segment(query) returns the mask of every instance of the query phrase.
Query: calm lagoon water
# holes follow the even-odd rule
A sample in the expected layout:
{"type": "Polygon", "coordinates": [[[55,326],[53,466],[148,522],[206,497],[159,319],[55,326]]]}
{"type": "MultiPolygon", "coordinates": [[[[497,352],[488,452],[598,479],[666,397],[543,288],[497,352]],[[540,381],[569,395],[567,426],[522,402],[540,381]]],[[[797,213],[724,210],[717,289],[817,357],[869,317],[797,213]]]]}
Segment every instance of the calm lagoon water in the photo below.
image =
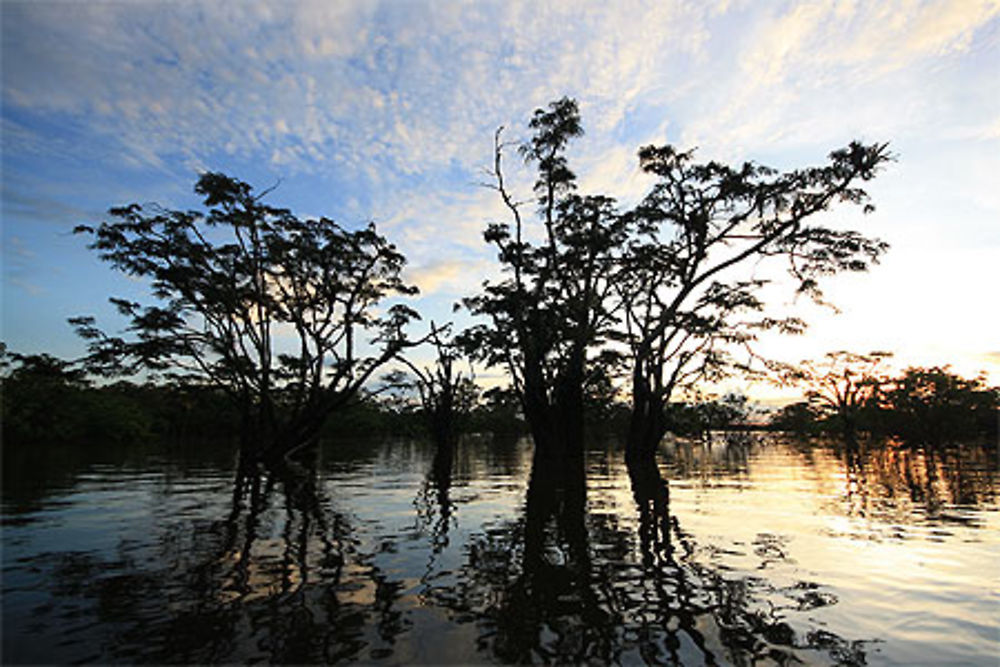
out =
{"type": "Polygon", "coordinates": [[[546,471],[532,473],[530,442],[473,438],[458,446],[450,476],[433,464],[433,446],[411,441],[327,443],[319,454],[316,474],[290,471],[237,478],[234,456],[215,447],[43,448],[4,451],[2,522],[2,659],[4,663],[137,662],[179,663],[287,662],[478,663],[501,662],[739,664],[997,664],[1000,653],[1000,508],[997,449],[975,446],[935,453],[884,445],[851,452],[831,444],[805,444],[772,435],[758,439],[718,435],[709,442],[669,443],[656,470],[631,475],[615,447],[588,450],[585,485],[562,485],[546,471]]]}

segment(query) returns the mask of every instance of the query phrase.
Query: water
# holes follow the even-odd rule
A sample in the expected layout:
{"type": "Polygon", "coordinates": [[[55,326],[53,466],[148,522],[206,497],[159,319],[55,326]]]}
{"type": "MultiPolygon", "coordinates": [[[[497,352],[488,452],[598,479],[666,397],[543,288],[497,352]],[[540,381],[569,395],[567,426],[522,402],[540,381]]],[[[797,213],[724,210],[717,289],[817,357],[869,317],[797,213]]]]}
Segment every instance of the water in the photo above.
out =
{"type": "Polygon", "coordinates": [[[532,468],[530,443],[471,439],[457,449],[451,475],[426,442],[328,443],[320,453],[316,474],[288,469],[236,480],[234,457],[223,447],[41,448],[3,452],[3,663],[131,662],[340,662],[427,663],[546,662],[724,664],[996,664],[1000,650],[1000,488],[996,449],[973,445],[940,453],[874,445],[858,453],[771,436],[755,441],[719,436],[710,443],[672,443],[662,455],[659,469],[628,470],[614,447],[588,450],[585,480],[569,471],[532,468]]]}

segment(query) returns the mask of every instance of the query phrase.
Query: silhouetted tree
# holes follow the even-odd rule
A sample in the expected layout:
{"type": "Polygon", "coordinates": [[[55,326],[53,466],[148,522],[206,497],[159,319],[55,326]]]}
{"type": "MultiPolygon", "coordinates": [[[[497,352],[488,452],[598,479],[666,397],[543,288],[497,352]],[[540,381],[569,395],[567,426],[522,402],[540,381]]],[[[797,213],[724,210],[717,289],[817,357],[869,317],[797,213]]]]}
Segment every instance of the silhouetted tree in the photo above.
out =
{"type": "Polygon", "coordinates": [[[805,221],[841,200],[871,208],[857,182],[870,180],[890,157],[885,144],[853,144],[831,153],[828,166],[781,172],[749,162],[736,169],[716,162],[697,163],[692,152],[679,152],[670,146],[641,148],[640,167],[658,181],[635,209],[622,213],[610,197],[576,194],[576,175],[570,170],[564,151],[569,140],[583,134],[576,102],[565,98],[536,111],[530,125],[535,134],[520,151],[539,170],[535,188],[539,229],[529,228],[521,204],[507,189],[502,164],[504,146],[497,132],[492,185],[511,214],[511,222],[490,224],[484,238],[497,248],[506,277],[498,283],[486,283],[481,294],[465,301],[470,310],[491,320],[470,332],[471,347],[490,365],[508,367],[539,453],[560,457],[581,452],[585,387],[598,355],[626,351],[631,371],[632,409],[628,441],[630,455],[651,456],[669,426],[666,408],[674,391],[741,367],[729,352],[734,345],[747,345],[761,329],[800,332],[805,324],[800,319],[766,317],[760,291],[767,281],[737,274],[770,257],[784,258],[801,292],[821,301],[818,278],[840,271],[865,271],[888,247],[857,232],[807,225],[805,221]]]}
{"type": "Polygon", "coordinates": [[[489,432],[512,437],[523,432],[524,424],[519,395],[512,387],[494,387],[484,390],[481,395],[478,403],[470,415],[470,430],[480,432],[489,432]]]}
{"type": "Polygon", "coordinates": [[[753,411],[746,396],[738,393],[728,393],[718,398],[705,397],[700,401],[682,405],[680,416],[675,409],[668,409],[668,417],[680,417],[672,425],[675,431],[690,435],[697,435],[704,437],[711,431],[745,428],[753,411]]]}
{"type": "Polygon", "coordinates": [[[887,248],[887,244],[852,231],[841,231],[805,223],[838,201],[864,205],[865,212],[872,210],[865,192],[855,183],[870,180],[890,157],[885,144],[853,144],[831,153],[829,165],[783,172],[749,162],[735,168],[715,162],[695,162],[693,151],[681,152],[670,146],[642,148],[639,153],[641,168],[658,179],[645,199],[630,214],[635,224],[617,286],[622,301],[627,343],[632,361],[632,414],[628,441],[630,455],[651,456],[668,428],[666,406],[674,391],[742,367],[730,353],[734,346],[748,346],[760,330],[773,329],[794,333],[804,329],[804,322],[795,317],[777,318],[764,315],[766,305],[760,294],[767,282],[750,276],[762,260],[784,258],[800,292],[822,300],[818,278],[839,271],[865,271],[887,248]]]}
{"type": "Polygon", "coordinates": [[[785,381],[804,388],[807,401],[819,414],[834,420],[845,434],[853,434],[858,427],[859,418],[863,409],[874,407],[881,387],[885,384],[886,378],[881,371],[882,364],[892,355],[888,352],[874,351],[867,354],[859,354],[846,351],[834,351],[826,354],[821,362],[804,361],[784,374],[785,381]]]}
{"type": "Polygon", "coordinates": [[[89,366],[104,372],[132,372],[142,368],[215,385],[225,390],[241,411],[243,451],[265,456],[285,454],[313,440],[329,413],[348,404],[375,371],[409,344],[401,330],[417,313],[398,303],[379,315],[374,308],[391,295],[417,292],[399,278],[405,259],[373,226],[355,231],[345,230],[327,218],[301,220],[286,209],[267,206],[248,184],[218,173],[203,173],[194,190],[203,197],[207,212],[171,210],[135,204],[110,210],[111,220],[94,229],[81,225],[75,231],[95,236],[89,247],[118,271],[151,282],[155,303],[149,306],[122,299],[111,300],[129,321],[126,337],[110,337],[96,327],[92,316],[71,319],[79,334],[90,341],[89,366]]]}
{"type": "Polygon", "coordinates": [[[419,397],[421,410],[435,444],[440,448],[450,449],[459,435],[460,421],[464,419],[475,406],[478,396],[478,391],[474,382],[455,369],[455,364],[461,357],[461,350],[453,340],[449,339],[446,329],[439,329],[432,324],[432,329],[427,338],[434,347],[436,356],[434,364],[430,368],[420,366],[405,357],[400,357],[400,361],[407,366],[412,377],[411,382],[399,374],[392,379],[415,389],[419,397]]]}
{"type": "Polygon", "coordinates": [[[503,169],[504,144],[499,129],[496,135],[492,186],[510,212],[511,222],[490,224],[484,238],[496,247],[506,275],[500,282],[485,283],[482,293],[464,301],[472,313],[488,317],[490,324],[471,328],[465,336],[470,350],[490,365],[507,367],[536,445],[536,454],[556,458],[582,454],[584,390],[592,361],[587,355],[600,345],[614,321],[609,297],[618,263],[615,259],[625,239],[625,227],[610,197],[588,196],[576,194],[576,176],[569,168],[564,150],[570,140],[583,134],[576,102],[566,97],[536,111],[530,123],[534,136],[520,147],[524,159],[538,169],[534,188],[537,218],[532,226],[521,204],[508,189],[503,169]]]}
{"type": "Polygon", "coordinates": [[[818,410],[808,401],[800,401],[782,407],[771,416],[768,424],[773,428],[803,434],[811,433],[819,430],[819,423],[822,417],[818,410]]]}
{"type": "Polygon", "coordinates": [[[948,367],[908,368],[900,378],[894,380],[885,394],[882,407],[889,412],[889,427],[893,432],[910,440],[921,440],[938,443],[951,439],[958,439],[978,434],[996,433],[999,425],[997,411],[1000,404],[1000,388],[987,386],[985,376],[967,379],[952,373],[948,367]]]}

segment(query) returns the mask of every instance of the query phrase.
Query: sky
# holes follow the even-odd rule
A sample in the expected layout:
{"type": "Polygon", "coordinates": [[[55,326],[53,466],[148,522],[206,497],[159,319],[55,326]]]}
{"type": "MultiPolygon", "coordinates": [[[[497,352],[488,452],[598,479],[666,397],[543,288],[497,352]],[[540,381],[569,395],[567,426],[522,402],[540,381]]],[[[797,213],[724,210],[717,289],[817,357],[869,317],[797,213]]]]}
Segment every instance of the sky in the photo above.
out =
{"type": "MultiPolygon", "coordinates": [[[[14,351],[75,357],[84,351],[65,318],[90,313],[112,331],[118,324],[106,297],[142,295],[145,286],[110,272],[71,231],[75,225],[100,223],[107,208],[135,201],[189,209],[197,204],[191,188],[200,171],[221,171],[263,188],[278,184],[268,200],[304,216],[326,215],[351,228],[373,221],[409,258],[407,277],[423,290],[414,306],[439,321],[450,319],[451,305],[496,272],[494,252],[481,241],[487,222],[505,219],[496,194],[483,186],[497,126],[512,140],[525,139],[531,111],[565,95],[578,99],[586,133],[569,152],[583,192],[606,193],[634,203],[651,183],[638,170],[636,151],[641,145],[671,143],[709,159],[758,162],[785,169],[822,163],[830,151],[856,139],[888,142],[897,158],[869,187],[876,213],[838,208],[817,222],[860,229],[892,245],[884,260],[868,274],[834,277],[825,286],[839,313],[781,296],[775,308],[798,311],[811,325],[805,336],[762,339],[761,352],[790,363],[834,350],[893,350],[896,366],[952,364],[963,375],[984,371],[1000,384],[1000,33],[1000,1],[759,2],[658,0],[647,2],[376,0],[316,2],[2,2],[2,328],[0,338],[14,351]]],[[[530,176],[511,163],[515,188],[528,195],[530,176]]]]}

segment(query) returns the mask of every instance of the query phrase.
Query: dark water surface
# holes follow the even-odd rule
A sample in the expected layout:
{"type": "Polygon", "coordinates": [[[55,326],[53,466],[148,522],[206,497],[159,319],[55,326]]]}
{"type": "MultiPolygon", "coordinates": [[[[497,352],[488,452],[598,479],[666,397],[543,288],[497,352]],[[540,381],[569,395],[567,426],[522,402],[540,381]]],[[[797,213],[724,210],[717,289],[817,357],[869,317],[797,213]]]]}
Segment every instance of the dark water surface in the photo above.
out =
{"type": "Polygon", "coordinates": [[[450,477],[426,442],[329,443],[320,451],[317,475],[293,468],[237,479],[233,455],[212,446],[5,450],[3,477],[2,659],[4,663],[137,662],[348,662],[424,663],[543,662],[726,664],[996,664],[1000,653],[1000,504],[996,449],[972,446],[934,453],[889,446],[850,452],[831,445],[807,446],[774,436],[753,442],[719,436],[710,444],[670,444],[658,469],[628,470],[614,448],[589,450],[583,476],[532,469],[529,443],[471,439],[458,447],[450,477]]]}

